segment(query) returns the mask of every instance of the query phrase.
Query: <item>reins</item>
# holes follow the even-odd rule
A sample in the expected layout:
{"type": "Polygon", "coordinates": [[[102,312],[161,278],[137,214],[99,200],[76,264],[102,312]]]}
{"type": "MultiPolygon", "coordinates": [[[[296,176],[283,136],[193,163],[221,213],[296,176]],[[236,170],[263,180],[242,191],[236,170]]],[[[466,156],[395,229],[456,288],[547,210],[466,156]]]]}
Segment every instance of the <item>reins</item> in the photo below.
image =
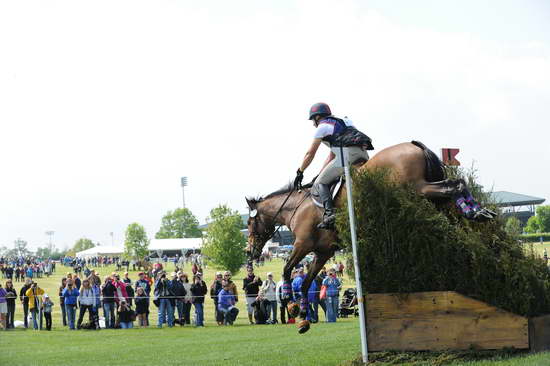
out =
{"type": "MultiPolygon", "coordinates": [[[[275,221],[278,216],[282,211],[285,205],[295,190],[294,187],[293,187],[283,202],[274,216],[270,217],[275,221]]],[[[292,215],[291,216],[289,222],[291,222],[298,209],[305,200],[310,195],[310,191],[308,193],[304,195],[304,197],[298,204],[295,208],[292,215]]],[[[267,239],[271,238],[276,234],[277,234],[280,229],[284,224],[280,224],[277,228],[272,231],[273,232],[265,236],[267,239]]]]}

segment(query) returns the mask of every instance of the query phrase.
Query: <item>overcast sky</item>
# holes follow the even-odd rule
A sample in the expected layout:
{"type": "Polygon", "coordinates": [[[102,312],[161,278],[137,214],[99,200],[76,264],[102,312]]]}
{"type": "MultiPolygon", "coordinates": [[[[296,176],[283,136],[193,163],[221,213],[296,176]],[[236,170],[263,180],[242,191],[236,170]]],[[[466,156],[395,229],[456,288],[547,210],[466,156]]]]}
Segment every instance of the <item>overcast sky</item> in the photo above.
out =
{"type": "MultiPolygon", "coordinates": [[[[142,223],[153,237],[165,212],[182,205],[180,176],[189,176],[185,202],[203,224],[210,210],[221,202],[246,213],[245,195],[268,194],[292,178],[311,140],[313,128],[306,118],[310,105],[321,100],[330,104],[335,115],[351,117],[358,127],[373,138],[376,149],[417,138],[438,153],[443,146],[462,149],[457,158],[467,167],[474,161],[484,187],[550,198],[550,21],[550,1],[530,1],[321,1],[78,1],[64,1],[0,1],[0,245],[12,247],[14,239],[21,237],[34,248],[48,242],[45,230],[55,230],[53,241],[59,247],[70,246],[81,236],[110,245],[112,231],[116,243],[122,243],[125,227],[132,222],[142,223]]],[[[304,180],[315,176],[329,150],[322,148],[304,180]]]]}

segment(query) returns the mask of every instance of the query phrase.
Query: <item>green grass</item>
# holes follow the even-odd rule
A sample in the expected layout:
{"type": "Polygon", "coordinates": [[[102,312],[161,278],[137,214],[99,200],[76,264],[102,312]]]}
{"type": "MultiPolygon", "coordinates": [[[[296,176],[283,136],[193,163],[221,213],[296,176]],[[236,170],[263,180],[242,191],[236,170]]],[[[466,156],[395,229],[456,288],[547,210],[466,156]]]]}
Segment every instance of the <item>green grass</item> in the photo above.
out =
{"type": "Polygon", "coordinates": [[[343,360],[355,358],[360,347],[358,325],[356,319],[348,319],[338,323],[326,324],[316,324],[306,335],[299,335],[294,325],[238,325],[231,327],[222,327],[212,326],[203,328],[181,327],[158,329],[154,328],[146,329],[87,331],[67,331],[58,329],[51,332],[41,332],[27,331],[0,333],[0,365],[78,366],[119,365],[268,365],[337,365],[343,360]]]}

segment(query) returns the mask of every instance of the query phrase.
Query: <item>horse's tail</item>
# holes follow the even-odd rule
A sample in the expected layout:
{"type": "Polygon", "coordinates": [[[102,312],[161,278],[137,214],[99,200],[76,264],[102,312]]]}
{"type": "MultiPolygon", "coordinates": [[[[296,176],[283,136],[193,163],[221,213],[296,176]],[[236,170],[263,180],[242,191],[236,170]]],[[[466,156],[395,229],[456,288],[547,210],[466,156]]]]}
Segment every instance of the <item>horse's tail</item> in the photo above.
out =
{"type": "Polygon", "coordinates": [[[447,178],[443,163],[435,153],[428,148],[422,143],[414,140],[410,142],[418,147],[422,149],[424,153],[426,170],[425,175],[426,181],[431,182],[435,182],[444,180],[447,178]]]}

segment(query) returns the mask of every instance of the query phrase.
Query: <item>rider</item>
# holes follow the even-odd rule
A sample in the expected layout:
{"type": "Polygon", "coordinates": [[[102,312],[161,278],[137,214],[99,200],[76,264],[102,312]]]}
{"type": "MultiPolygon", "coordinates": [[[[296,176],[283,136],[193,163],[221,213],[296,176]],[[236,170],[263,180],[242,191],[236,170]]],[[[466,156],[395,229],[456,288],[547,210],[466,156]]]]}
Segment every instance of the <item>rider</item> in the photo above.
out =
{"type": "Polygon", "coordinates": [[[303,173],[313,160],[321,142],[328,146],[332,150],[325,161],[321,170],[315,181],[324,209],[323,221],[318,226],[318,228],[325,229],[332,229],[335,221],[335,209],[330,190],[330,186],[341,176],[344,170],[336,156],[339,156],[340,147],[347,147],[349,151],[349,163],[353,164],[362,160],[366,162],[369,158],[367,151],[373,149],[370,138],[355,128],[351,120],[338,118],[333,115],[328,105],[324,103],[316,103],[310,108],[309,117],[316,129],[313,142],[306,154],[301,165],[298,169],[294,184],[295,189],[300,188],[303,177],[303,173]]]}

